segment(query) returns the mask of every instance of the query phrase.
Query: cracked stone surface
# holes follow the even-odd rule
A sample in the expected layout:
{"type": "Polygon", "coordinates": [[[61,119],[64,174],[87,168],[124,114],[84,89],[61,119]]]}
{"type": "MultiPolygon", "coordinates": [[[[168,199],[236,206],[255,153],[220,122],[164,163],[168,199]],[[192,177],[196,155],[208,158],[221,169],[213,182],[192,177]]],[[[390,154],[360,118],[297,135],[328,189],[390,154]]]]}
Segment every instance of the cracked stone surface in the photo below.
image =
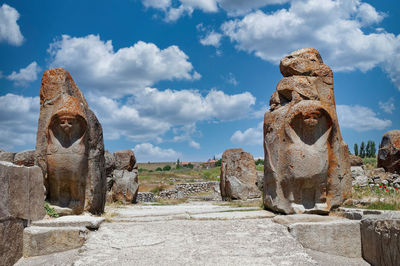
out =
{"type": "MultiPolygon", "coordinates": [[[[209,202],[190,202],[192,203],[169,206],[131,205],[120,208],[107,208],[112,221],[103,223],[97,232],[90,232],[87,242],[79,249],[45,256],[21,259],[16,265],[153,265],[323,265],[323,261],[315,260],[290,234],[285,226],[272,222],[272,213],[254,208],[234,208],[227,206],[219,206],[209,202]]],[[[357,265],[350,263],[346,265],[357,265]]]]}

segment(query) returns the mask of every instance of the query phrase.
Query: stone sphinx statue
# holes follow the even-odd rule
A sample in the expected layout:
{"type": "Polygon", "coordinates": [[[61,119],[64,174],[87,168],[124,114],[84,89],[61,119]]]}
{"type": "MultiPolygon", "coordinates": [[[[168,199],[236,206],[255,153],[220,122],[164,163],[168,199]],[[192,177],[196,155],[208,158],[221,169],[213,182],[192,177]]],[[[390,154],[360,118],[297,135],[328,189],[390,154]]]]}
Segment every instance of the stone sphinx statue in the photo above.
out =
{"type": "Polygon", "coordinates": [[[71,209],[73,213],[78,214],[85,210],[95,214],[103,213],[104,209],[106,188],[106,181],[104,151],[102,128],[96,117],[89,107],[81,91],[76,85],[68,72],[63,69],[50,69],[43,74],[40,94],[41,104],[36,147],[36,156],[38,165],[42,168],[47,195],[47,200],[54,205],[71,209]]]}
{"type": "Polygon", "coordinates": [[[88,168],[88,161],[87,122],[85,116],[80,107],[79,102],[76,98],[68,96],[64,99],[63,106],[51,117],[47,135],[48,144],[47,149],[47,168],[49,185],[48,198],[51,203],[63,207],[68,207],[78,212],[83,212],[84,206],[86,179],[88,168]]]}
{"type": "Polygon", "coordinates": [[[338,125],[334,100],[332,71],[323,62],[317,50],[313,49],[301,49],[284,58],[281,62],[281,72],[285,76],[279,83],[270,101],[270,110],[266,112],[264,122],[264,146],[265,156],[263,201],[266,207],[275,211],[286,213],[326,213],[332,208],[340,205],[351,194],[351,177],[347,146],[342,139],[338,125]]]}

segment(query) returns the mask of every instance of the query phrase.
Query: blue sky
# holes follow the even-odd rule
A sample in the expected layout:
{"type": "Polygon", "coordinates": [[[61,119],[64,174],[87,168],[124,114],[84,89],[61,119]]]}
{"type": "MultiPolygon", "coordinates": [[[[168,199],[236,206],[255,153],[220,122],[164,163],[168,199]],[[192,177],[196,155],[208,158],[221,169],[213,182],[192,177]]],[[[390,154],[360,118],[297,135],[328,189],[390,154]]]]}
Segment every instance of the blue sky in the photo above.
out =
{"type": "Polygon", "coordinates": [[[256,157],[263,157],[262,130],[263,115],[268,109],[269,99],[280,79],[279,60],[289,53],[300,48],[313,47],[319,50],[325,62],[334,70],[335,94],[340,126],[344,139],[352,149],[355,142],[373,140],[378,143],[385,132],[400,128],[399,108],[400,94],[400,9],[395,1],[323,0],[256,0],[252,1],[230,0],[176,0],[56,1],[42,0],[38,1],[0,1],[0,149],[11,151],[34,149],[39,109],[40,78],[44,70],[55,67],[64,67],[70,72],[102,124],[106,148],[112,152],[123,149],[134,149],[138,161],[175,161],[178,157],[183,161],[198,161],[220,156],[225,149],[241,147],[256,157]]]}

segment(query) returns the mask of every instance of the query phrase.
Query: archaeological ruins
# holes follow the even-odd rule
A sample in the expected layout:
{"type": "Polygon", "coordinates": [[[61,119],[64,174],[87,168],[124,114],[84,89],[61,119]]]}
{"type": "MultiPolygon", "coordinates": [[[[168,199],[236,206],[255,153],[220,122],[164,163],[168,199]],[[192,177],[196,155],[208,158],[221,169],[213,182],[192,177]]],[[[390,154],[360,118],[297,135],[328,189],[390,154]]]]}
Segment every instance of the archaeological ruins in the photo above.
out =
{"type": "Polygon", "coordinates": [[[397,195],[400,185],[400,130],[395,130],[385,133],[379,148],[377,168],[367,165],[362,158],[351,154],[341,135],[335,104],[333,71],[324,63],[317,49],[308,48],[294,51],[280,61],[280,71],[283,76],[270,99],[270,106],[264,117],[263,131],[264,159],[255,159],[241,148],[227,149],[222,155],[218,168],[216,159],[196,166],[187,162],[155,167],[151,169],[140,168],[137,158],[132,150],[109,152],[104,147],[102,126],[67,70],[61,68],[46,70],[42,76],[40,92],[40,110],[35,151],[12,152],[0,151],[0,266],[17,265],[193,265],[399,265],[400,253],[400,212],[371,208],[387,203],[383,196],[397,195]],[[363,189],[376,190],[382,198],[364,197],[352,194],[363,189]],[[200,179],[193,178],[190,174],[195,170],[203,174],[200,179]],[[213,180],[209,178],[213,169],[217,169],[219,176],[213,180]],[[160,178],[154,182],[152,174],[160,178]]]}

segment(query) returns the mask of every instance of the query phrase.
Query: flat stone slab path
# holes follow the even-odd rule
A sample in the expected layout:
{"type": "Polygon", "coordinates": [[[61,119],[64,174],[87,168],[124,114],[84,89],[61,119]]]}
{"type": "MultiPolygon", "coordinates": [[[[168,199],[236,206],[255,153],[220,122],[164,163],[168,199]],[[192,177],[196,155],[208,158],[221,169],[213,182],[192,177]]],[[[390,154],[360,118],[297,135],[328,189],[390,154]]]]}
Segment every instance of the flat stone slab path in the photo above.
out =
{"type": "Polygon", "coordinates": [[[227,206],[220,206],[212,202],[191,202],[178,205],[132,205],[119,208],[107,208],[109,218],[103,223],[98,231],[90,232],[88,239],[84,245],[78,249],[44,256],[22,259],[15,265],[116,265],[120,266],[125,265],[322,265],[313,259],[301,245],[291,236],[286,227],[272,221],[273,213],[255,208],[234,208],[227,206]]]}

